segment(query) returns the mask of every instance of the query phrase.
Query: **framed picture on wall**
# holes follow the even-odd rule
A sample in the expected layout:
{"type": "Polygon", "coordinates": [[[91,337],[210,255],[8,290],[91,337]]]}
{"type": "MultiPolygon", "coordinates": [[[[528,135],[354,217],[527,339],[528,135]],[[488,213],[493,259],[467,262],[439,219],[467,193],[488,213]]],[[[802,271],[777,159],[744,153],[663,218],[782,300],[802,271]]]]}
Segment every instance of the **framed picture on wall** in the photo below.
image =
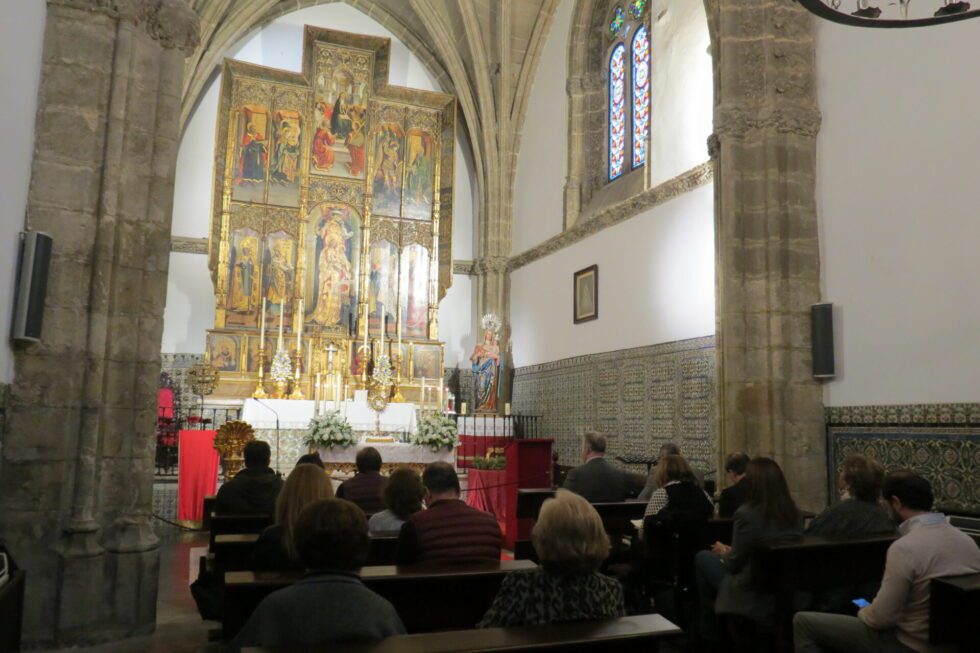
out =
{"type": "Polygon", "coordinates": [[[593,265],[574,273],[573,282],[574,305],[573,318],[575,324],[598,319],[598,265],[593,265]]]}

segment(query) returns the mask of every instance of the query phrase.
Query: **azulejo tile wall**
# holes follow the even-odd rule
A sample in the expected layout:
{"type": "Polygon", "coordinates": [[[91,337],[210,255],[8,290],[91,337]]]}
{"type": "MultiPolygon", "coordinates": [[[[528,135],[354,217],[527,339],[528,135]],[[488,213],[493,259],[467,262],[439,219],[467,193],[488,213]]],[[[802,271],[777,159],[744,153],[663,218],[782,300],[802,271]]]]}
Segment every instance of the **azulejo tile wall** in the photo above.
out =
{"type": "MultiPolygon", "coordinates": [[[[836,471],[846,455],[858,453],[874,457],[889,469],[910,468],[930,480],[939,507],[944,510],[980,514],[980,404],[925,404],[921,405],[827,407],[829,468],[836,471]]],[[[829,474],[831,496],[835,495],[836,474],[829,474]]]]}
{"type": "MultiPolygon", "coordinates": [[[[542,436],[555,438],[561,464],[574,465],[580,463],[581,435],[593,428],[608,435],[610,455],[654,456],[661,445],[669,441],[677,442],[685,455],[698,469],[711,470],[715,468],[717,452],[715,397],[715,338],[705,337],[578,357],[515,369],[513,400],[515,412],[542,416],[542,436]]],[[[646,472],[641,465],[633,471],[646,472]]]]}
{"type": "Polygon", "coordinates": [[[176,387],[180,389],[181,394],[180,399],[181,405],[186,409],[199,406],[200,398],[192,392],[187,377],[188,370],[199,363],[203,362],[203,354],[177,353],[162,353],[161,358],[161,371],[170,375],[176,387]]]}

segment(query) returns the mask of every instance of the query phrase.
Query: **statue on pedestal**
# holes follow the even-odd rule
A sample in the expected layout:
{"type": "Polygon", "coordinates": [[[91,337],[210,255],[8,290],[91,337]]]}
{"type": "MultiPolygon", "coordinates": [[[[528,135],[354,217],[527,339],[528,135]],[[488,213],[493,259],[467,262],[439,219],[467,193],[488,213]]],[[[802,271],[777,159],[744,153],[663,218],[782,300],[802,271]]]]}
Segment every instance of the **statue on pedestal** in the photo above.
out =
{"type": "Polygon", "coordinates": [[[500,318],[493,314],[488,314],[483,317],[481,324],[484,330],[483,342],[477,344],[470,359],[475,378],[474,401],[476,412],[493,413],[497,412],[497,399],[500,371],[500,359],[499,332],[501,327],[500,318]]]}

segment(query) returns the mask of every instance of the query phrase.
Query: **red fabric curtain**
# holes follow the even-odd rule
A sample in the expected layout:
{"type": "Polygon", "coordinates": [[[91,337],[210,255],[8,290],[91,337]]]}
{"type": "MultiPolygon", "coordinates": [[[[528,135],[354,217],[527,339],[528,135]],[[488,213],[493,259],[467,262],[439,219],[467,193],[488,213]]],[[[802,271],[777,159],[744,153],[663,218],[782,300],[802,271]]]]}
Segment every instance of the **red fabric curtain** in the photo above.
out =
{"type": "Polygon", "coordinates": [[[160,388],[158,392],[158,417],[163,417],[170,418],[174,417],[174,396],[173,389],[169,388],[160,388]]]}
{"type": "Polygon", "coordinates": [[[489,470],[469,469],[467,476],[468,489],[466,503],[475,508],[493,514],[501,524],[501,528],[504,528],[506,513],[506,483],[505,472],[501,470],[489,470]]]}
{"type": "Polygon", "coordinates": [[[201,522],[203,518],[203,497],[215,494],[216,488],[219,462],[219,454],[214,448],[215,430],[180,430],[179,435],[178,489],[178,520],[201,522]]]}

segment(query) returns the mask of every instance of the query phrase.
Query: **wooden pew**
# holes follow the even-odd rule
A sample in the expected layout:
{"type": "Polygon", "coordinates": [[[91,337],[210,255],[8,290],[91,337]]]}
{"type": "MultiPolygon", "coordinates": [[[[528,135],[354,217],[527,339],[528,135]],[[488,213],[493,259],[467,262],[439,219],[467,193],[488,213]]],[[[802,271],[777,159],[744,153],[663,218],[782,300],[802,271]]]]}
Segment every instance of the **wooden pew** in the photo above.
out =
{"type": "Polygon", "coordinates": [[[805,536],[796,540],[766,543],[757,550],[752,559],[752,586],[758,591],[774,594],[775,600],[774,627],[775,651],[780,652],[793,650],[792,620],[794,612],[794,594],[799,591],[816,592],[846,585],[880,581],[884,571],[887,549],[898,538],[894,534],[849,536],[805,536]]]}
{"type": "MultiPolygon", "coordinates": [[[[252,569],[251,561],[255,543],[260,535],[251,533],[229,534],[216,535],[210,551],[213,555],[214,572],[222,578],[224,573],[232,571],[240,571],[252,569]]],[[[391,565],[396,563],[397,543],[397,536],[373,536],[369,537],[370,545],[366,566],[391,565]]]]}
{"type": "Polygon", "coordinates": [[[341,643],[324,646],[273,649],[245,648],[242,653],[318,653],[329,649],[333,653],[452,653],[550,651],[637,653],[658,651],[660,642],[680,634],[681,630],[661,615],[651,614],[627,617],[605,621],[441,632],[390,637],[377,643],[341,643]]]}
{"type": "MultiPolygon", "coordinates": [[[[412,633],[473,627],[488,609],[506,574],[520,570],[532,569],[537,566],[529,561],[495,561],[468,563],[429,563],[407,566],[385,566],[363,567],[361,577],[366,586],[391,602],[399,613],[408,632],[412,633]]],[[[231,639],[243,626],[261,599],[303,577],[303,573],[270,573],[241,571],[226,573],[223,633],[224,639],[231,639]]]]}
{"type": "Polygon", "coordinates": [[[211,522],[209,546],[213,546],[217,535],[234,534],[257,534],[273,523],[273,516],[264,514],[212,514],[211,522]]]}
{"type": "Polygon", "coordinates": [[[930,628],[929,637],[930,643],[937,645],[956,645],[960,653],[974,653],[980,650],[980,595],[980,573],[932,579],[930,583],[930,628]]]}

